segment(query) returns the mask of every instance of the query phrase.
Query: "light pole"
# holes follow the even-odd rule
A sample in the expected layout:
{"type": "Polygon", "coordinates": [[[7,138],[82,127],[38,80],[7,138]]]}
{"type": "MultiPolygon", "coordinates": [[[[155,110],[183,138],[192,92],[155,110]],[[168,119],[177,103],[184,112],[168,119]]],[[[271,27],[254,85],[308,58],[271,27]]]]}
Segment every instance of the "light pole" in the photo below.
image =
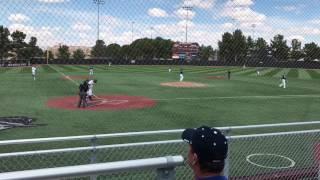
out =
{"type": "Polygon", "coordinates": [[[232,18],[233,25],[234,27],[234,31],[237,30],[237,22],[235,18],[232,18]]]}
{"type": "Polygon", "coordinates": [[[100,5],[102,5],[106,2],[103,0],[93,0],[94,3],[97,4],[98,9],[98,13],[97,18],[98,18],[97,27],[97,40],[99,40],[99,36],[100,26],[100,5]]]}
{"type": "Polygon", "coordinates": [[[193,8],[190,3],[185,3],[187,2],[191,2],[188,0],[186,0],[183,7],[181,7],[185,10],[186,10],[187,15],[186,18],[186,24],[185,26],[186,30],[185,39],[185,43],[189,42],[188,41],[188,25],[189,15],[189,11],[192,11],[193,9],[193,8]]]}
{"type": "Polygon", "coordinates": [[[154,28],[155,27],[150,27],[151,35],[151,39],[153,39],[153,33],[152,35],[154,28]]]}
{"type": "Polygon", "coordinates": [[[133,41],[133,27],[135,22],[133,20],[131,23],[131,44],[133,41]]]}
{"type": "Polygon", "coordinates": [[[253,35],[253,42],[255,38],[255,30],[256,24],[252,24],[251,27],[252,27],[253,35]]]}

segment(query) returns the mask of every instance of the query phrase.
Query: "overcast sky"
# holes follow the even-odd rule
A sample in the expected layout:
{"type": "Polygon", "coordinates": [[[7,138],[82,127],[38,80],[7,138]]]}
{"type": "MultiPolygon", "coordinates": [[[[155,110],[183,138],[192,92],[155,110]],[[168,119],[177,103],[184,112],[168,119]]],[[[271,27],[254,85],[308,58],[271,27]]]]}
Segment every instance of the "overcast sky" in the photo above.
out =
{"type": "MultiPolygon", "coordinates": [[[[189,12],[189,41],[197,42],[201,44],[217,47],[217,43],[223,33],[227,31],[231,32],[236,28],[240,28],[245,34],[257,37],[263,37],[269,42],[272,37],[279,33],[284,35],[289,41],[294,38],[298,38],[304,43],[315,42],[320,44],[320,0],[191,0],[187,1],[179,0],[104,0],[105,2],[100,8],[100,39],[103,39],[107,44],[111,43],[130,44],[132,36],[131,28],[133,27],[133,38],[154,37],[159,36],[177,41],[184,41],[185,37],[186,11],[181,8],[185,5],[193,7],[192,12],[189,12]]],[[[51,46],[60,43],[70,45],[93,46],[97,37],[97,5],[93,3],[93,0],[0,0],[0,24],[9,28],[11,32],[15,30],[21,30],[29,36],[36,36],[41,47],[51,46]]]]}

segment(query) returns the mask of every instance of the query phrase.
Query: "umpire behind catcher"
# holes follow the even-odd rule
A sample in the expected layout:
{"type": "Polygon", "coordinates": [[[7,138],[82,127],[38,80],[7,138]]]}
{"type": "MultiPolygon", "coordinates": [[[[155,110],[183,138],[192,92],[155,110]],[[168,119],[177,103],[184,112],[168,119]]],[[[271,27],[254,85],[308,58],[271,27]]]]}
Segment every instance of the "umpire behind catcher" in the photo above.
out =
{"type": "Polygon", "coordinates": [[[87,105],[87,103],[86,96],[87,98],[88,85],[87,81],[84,81],[83,83],[79,85],[79,97],[78,108],[82,107],[81,106],[81,104],[84,109],[87,105]]]}

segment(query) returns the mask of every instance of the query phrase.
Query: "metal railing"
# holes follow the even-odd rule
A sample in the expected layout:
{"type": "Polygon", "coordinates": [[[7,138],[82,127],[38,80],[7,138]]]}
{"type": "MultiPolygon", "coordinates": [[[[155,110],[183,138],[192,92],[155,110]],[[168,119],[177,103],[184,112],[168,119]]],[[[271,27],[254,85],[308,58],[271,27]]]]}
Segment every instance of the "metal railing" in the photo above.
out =
{"type": "MultiPolygon", "coordinates": [[[[148,131],[136,132],[118,133],[106,134],[90,135],[74,136],[64,137],[42,138],[26,139],[14,140],[10,140],[0,141],[0,146],[7,145],[29,144],[34,143],[38,143],[59,142],[71,141],[82,140],[94,140],[106,138],[112,138],[127,137],[153,135],[173,134],[182,133],[184,129],[176,129],[172,130],[168,130],[148,131]]],[[[237,126],[223,127],[216,127],[222,131],[226,131],[227,133],[231,133],[231,131],[236,130],[241,130],[256,129],[261,128],[282,127],[286,127],[304,125],[320,125],[320,121],[312,121],[308,122],[304,122],[284,123],[271,124],[255,125],[237,126]]]]}
{"type": "Polygon", "coordinates": [[[114,173],[120,173],[118,172],[146,169],[157,169],[157,180],[171,180],[175,179],[175,173],[174,168],[183,164],[184,160],[182,156],[168,156],[166,157],[152,158],[127,161],[123,161],[115,162],[84,165],[64,167],[52,168],[33,170],[14,172],[4,173],[0,174],[0,180],[43,180],[56,178],[79,177],[85,177],[93,175],[109,174],[114,173]]]}
{"type": "MultiPolygon", "coordinates": [[[[93,163],[99,163],[156,157],[169,156],[174,154],[187,155],[188,147],[180,140],[169,140],[119,143],[112,138],[126,137],[124,139],[135,139],[141,136],[162,135],[182,133],[182,129],[176,130],[154,131],[108,134],[98,135],[32,139],[20,140],[0,141],[0,146],[2,150],[7,149],[6,153],[0,153],[0,172],[5,172],[56,167],[60,167],[93,163]],[[60,143],[76,142],[78,140],[85,141],[89,140],[91,146],[59,148],[40,150],[42,147],[37,148],[35,144],[60,143]],[[21,152],[21,147],[34,145],[30,150],[21,152]],[[99,141],[108,139],[111,144],[105,144],[99,141]]],[[[320,129],[300,131],[238,135],[230,136],[231,132],[238,130],[259,129],[259,133],[262,128],[287,127],[299,126],[309,124],[315,129],[320,122],[314,121],[312,122],[271,124],[248,126],[223,127],[218,129],[223,130],[228,135],[230,147],[225,174],[232,179],[241,179],[249,177],[256,177],[269,178],[276,174],[285,178],[302,178],[317,177],[318,167],[315,153],[320,153],[316,151],[314,147],[320,144],[320,129]]],[[[177,179],[188,179],[192,178],[192,174],[188,167],[182,166],[177,169],[177,179]]],[[[130,177],[149,178],[155,176],[149,172],[134,174],[128,172],[117,176],[120,180],[124,177],[130,177]]]]}

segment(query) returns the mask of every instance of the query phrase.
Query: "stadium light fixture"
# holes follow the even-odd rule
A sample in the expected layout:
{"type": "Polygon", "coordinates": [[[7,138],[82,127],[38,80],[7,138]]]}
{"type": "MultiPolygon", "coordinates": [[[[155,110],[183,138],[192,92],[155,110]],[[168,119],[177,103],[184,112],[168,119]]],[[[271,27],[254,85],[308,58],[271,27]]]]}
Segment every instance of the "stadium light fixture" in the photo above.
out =
{"type": "Polygon", "coordinates": [[[191,6],[190,0],[185,0],[184,4],[182,8],[185,10],[186,10],[187,15],[186,16],[186,23],[185,27],[186,29],[185,34],[186,32],[185,37],[185,43],[189,42],[188,41],[188,25],[189,15],[189,11],[192,11],[193,9],[192,4],[191,6]]]}
{"type": "Polygon", "coordinates": [[[99,38],[100,28],[100,5],[103,5],[105,2],[105,0],[93,0],[93,3],[97,5],[97,16],[98,20],[97,25],[97,40],[101,39],[99,38]]]}
{"type": "Polygon", "coordinates": [[[133,27],[135,22],[133,20],[131,23],[131,44],[133,41],[133,27]]]}

